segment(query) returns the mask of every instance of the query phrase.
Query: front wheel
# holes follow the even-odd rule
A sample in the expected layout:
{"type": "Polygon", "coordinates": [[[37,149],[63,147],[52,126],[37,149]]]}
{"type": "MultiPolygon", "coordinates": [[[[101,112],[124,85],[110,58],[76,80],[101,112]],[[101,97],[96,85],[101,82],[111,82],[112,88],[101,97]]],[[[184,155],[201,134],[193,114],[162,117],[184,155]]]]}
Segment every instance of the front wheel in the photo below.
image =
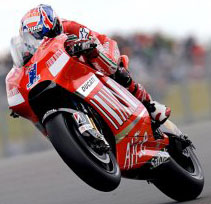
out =
{"type": "Polygon", "coordinates": [[[197,157],[194,152],[193,148],[190,146],[184,149],[181,149],[179,143],[175,138],[170,136],[170,141],[171,139],[169,152],[171,157],[169,161],[161,165],[157,170],[157,179],[153,180],[152,183],[165,194],[171,198],[178,201],[183,201],[192,200],[199,196],[202,191],[204,184],[204,175],[201,166],[197,157]]]}
{"type": "Polygon", "coordinates": [[[87,144],[83,137],[75,126],[73,122],[71,122],[71,114],[60,113],[55,115],[50,119],[46,122],[46,129],[50,140],[56,150],[67,165],[85,182],[89,185],[98,190],[107,192],[113,190],[118,187],[121,179],[121,175],[120,170],[113,153],[111,150],[105,153],[101,153],[97,152],[91,148],[91,146],[87,144]]]}

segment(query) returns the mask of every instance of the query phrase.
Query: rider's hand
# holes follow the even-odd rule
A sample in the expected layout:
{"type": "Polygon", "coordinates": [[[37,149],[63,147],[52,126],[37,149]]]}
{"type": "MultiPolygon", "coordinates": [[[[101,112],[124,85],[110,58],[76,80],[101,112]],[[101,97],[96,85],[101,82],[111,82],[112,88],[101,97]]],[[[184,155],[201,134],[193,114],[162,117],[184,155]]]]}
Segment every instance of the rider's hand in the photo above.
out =
{"type": "Polygon", "coordinates": [[[76,40],[74,41],[67,39],[65,43],[65,48],[68,53],[72,56],[75,56],[80,57],[80,55],[84,55],[83,54],[88,56],[88,58],[90,54],[94,51],[97,46],[98,45],[91,40],[76,40]]]}

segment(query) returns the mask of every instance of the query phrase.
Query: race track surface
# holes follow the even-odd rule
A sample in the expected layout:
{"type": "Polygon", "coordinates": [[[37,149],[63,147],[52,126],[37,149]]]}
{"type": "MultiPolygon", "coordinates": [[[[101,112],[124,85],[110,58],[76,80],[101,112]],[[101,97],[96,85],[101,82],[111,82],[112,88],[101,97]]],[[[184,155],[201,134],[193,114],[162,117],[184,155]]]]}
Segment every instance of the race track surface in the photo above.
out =
{"type": "MultiPolygon", "coordinates": [[[[122,179],[120,186],[115,191],[108,193],[99,192],[88,186],[75,176],[61,160],[55,151],[49,151],[47,152],[34,154],[26,156],[22,156],[0,161],[0,204],[172,204],[176,202],[167,197],[158,190],[151,184],[147,184],[147,182],[122,179]]],[[[200,197],[196,200],[182,203],[189,204],[211,204],[211,122],[203,122],[205,123],[194,124],[181,129],[189,135],[197,148],[197,152],[205,173],[205,187],[200,197]]]]}

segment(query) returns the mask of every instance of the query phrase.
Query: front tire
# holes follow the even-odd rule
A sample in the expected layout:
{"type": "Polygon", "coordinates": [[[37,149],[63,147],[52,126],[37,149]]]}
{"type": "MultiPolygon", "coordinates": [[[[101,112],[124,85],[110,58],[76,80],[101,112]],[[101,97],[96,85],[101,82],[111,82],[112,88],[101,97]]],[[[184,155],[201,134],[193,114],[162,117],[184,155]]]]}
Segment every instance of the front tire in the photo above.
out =
{"type": "Polygon", "coordinates": [[[73,122],[73,120],[71,124],[69,119],[72,117],[68,114],[60,113],[55,115],[46,122],[46,129],[50,140],[54,147],[61,157],[66,164],[85,182],[89,185],[98,190],[106,192],[111,191],[117,188],[119,184],[121,179],[121,175],[119,167],[117,163],[114,155],[112,151],[108,152],[105,159],[105,155],[100,155],[94,154],[86,145],[82,144],[78,138],[82,137],[73,122]]]}

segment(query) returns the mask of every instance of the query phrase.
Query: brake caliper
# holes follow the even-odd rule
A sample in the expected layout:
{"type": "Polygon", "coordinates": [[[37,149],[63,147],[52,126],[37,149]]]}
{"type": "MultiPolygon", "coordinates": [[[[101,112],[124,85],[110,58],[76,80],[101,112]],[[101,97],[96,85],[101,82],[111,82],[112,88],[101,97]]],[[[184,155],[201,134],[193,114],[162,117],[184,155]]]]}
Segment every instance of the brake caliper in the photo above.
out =
{"type": "Polygon", "coordinates": [[[92,119],[88,117],[89,116],[81,112],[76,112],[72,114],[75,121],[79,131],[85,138],[89,143],[91,148],[97,152],[100,153],[105,153],[109,151],[110,150],[110,146],[102,134],[99,132],[92,119]]]}

